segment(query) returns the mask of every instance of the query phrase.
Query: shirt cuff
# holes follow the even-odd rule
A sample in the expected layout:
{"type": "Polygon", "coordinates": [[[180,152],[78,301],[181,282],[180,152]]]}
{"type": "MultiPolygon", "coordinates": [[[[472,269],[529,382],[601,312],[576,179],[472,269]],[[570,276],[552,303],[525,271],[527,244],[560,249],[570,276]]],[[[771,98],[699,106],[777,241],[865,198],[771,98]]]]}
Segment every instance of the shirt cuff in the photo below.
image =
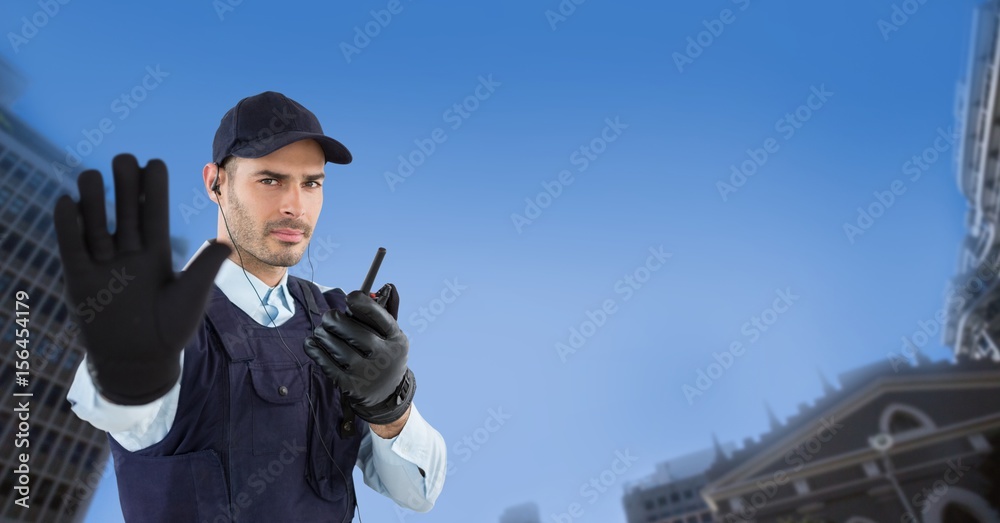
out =
{"type": "MultiPolygon", "coordinates": [[[[166,399],[175,399],[179,391],[180,379],[168,394],[147,404],[131,406],[115,404],[98,393],[86,366],[86,355],[78,367],[66,398],[76,415],[96,428],[110,433],[129,450],[133,451],[148,446],[156,441],[133,442],[129,440],[137,436],[141,437],[148,433],[155,420],[162,416],[161,410],[166,399]]],[[[158,441],[166,432],[159,430],[164,433],[153,437],[158,441]]]]}
{"type": "Polygon", "coordinates": [[[412,473],[411,480],[419,489],[427,503],[422,511],[430,510],[443,488],[446,465],[446,446],[442,437],[420,414],[416,407],[415,403],[411,403],[410,414],[400,433],[392,438],[383,438],[369,429],[373,455],[375,462],[384,466],[402,465],[406,469],[412,470],[414,465],[418,469],[412,473]]]}

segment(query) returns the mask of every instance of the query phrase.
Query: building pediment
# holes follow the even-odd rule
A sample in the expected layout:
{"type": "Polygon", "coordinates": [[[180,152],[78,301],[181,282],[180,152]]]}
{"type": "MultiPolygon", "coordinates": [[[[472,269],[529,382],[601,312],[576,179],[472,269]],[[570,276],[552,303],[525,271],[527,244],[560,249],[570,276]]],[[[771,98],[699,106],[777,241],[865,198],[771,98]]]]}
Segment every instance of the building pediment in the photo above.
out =
{"type": "Polygon", "coordinates": [[[809,492],[811,478],[840,473],[843,481],[859,480],[880,473],[877,462],[881,456],[876,446],[892,443],[886,453],[897,455],[955,437],[964,437],[1000,427],[1000,368],[980,365],[961,367],[949,364],[936,364],[937,372],[892,372],[844,383],[844,388],[819,400],[814,407],[798,414],[748,447],[741,449],[724,461],[717,460],[708,473],[710,482],[702,492],[706,499],[726,499],[759,491],[768,485],[781,486],[787,494],[809,492]],[[873,442],[872,438],[881,434],[889,436],[873,442]]]}

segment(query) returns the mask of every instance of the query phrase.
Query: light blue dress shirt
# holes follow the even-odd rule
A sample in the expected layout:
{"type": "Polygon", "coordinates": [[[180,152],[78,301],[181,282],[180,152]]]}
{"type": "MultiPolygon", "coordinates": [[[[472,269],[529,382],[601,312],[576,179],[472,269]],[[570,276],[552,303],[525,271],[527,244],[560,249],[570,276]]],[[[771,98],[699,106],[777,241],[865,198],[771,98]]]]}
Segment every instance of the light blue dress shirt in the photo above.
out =
{"type": "MultiPolygon", "coordinates": [[[[398,435],[389,439],[382,438],[369,429],[361,441],[357,465],[362,470],[365,484],[405,508],[425,513],[432,508],[444,485],[446,466],[446,446],[442,436],[421,416],[414,401],[406,424],[398,435]]],[[[181,380],[164,396],[146,405],[128,406],[113,404],[98,394],[87,371],[85,358],[79,366],[67,396],[76,415],[100,430],[105,430],[126,449],[133,452],[153,445],[165,437],[175,417],[182,384],[181,380]]],[[[294,315],[296,305],[288,290],[287,270],[277,285],[272,288],[228,258],[223,263],[214,281],[233,303],[260,324],[269,327],[279,326],[294,315]]],[[[208,244],[207,240],[193,256],[192,261],[208,244]]],[[[332,288],[316,284],[324,292],[332,288]]]]}

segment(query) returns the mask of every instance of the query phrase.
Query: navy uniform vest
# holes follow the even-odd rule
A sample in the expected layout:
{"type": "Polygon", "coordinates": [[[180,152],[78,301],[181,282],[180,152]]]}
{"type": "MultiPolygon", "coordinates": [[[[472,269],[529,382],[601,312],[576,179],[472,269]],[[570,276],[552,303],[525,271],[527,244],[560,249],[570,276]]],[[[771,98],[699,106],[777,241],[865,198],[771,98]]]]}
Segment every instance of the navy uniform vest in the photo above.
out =
{"type": "Polygon", "coordinates": [[[317,286],[289,274],[288,290],[297,303],[294,316],[278,327],[263,327],[233,304],[215,284],[204,319],[184,352],[183,374],[176,417],[163,440],[147,448],[130,453],[109,436],[124,519],[129,523],[177,523],[330,522],[351,521],[354,510],[353,473],[362,436],[369,430],[367,424],[353,415],[342,399],[339,391],[303,351],[303,341],[320,321],[323,313],[332,308],[346,311],[345,294],[340,288],[321,293],[317,286]],[[310,414],[310,400],[316,415],[310,414]]]}

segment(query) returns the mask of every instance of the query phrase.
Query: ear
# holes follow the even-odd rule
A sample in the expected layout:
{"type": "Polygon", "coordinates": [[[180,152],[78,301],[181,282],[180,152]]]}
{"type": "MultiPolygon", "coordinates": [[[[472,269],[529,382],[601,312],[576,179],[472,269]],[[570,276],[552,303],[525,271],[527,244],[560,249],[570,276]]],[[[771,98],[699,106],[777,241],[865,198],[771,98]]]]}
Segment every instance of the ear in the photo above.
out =
{"type": "Polygon", "coordinates": [[[218,195],[213,191],[211,189],[213,182],[219,174],[218,166],[214,163],[207,163],[203,169],[203,183],[208,194],[209,199],[218,204],[219,204],[218,195]]]}

